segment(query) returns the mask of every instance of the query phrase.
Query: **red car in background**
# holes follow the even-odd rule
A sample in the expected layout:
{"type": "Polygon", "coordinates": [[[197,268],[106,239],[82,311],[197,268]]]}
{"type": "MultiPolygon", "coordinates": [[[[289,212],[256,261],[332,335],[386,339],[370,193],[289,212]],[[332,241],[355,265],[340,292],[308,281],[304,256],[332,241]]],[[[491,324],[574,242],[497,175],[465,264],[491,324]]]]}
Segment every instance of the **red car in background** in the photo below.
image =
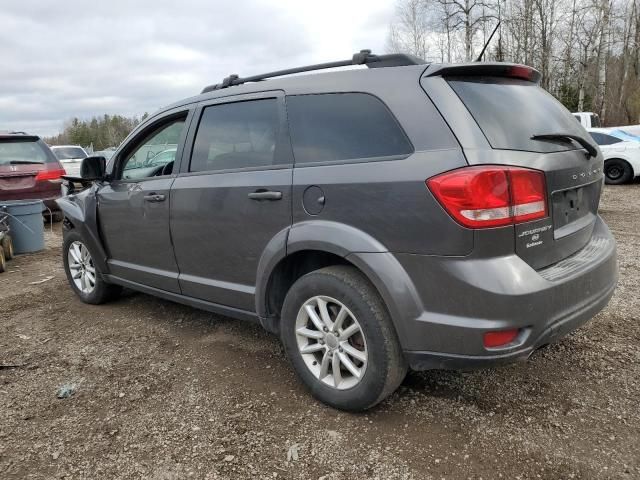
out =
{"type": "Polygon", "coordinates": [[[65,172],[61,164],[50,149],[38,136],[30,135],[20,132],[0,133],[0,201],[15,200],[40,199],[44,201],[45,206],[51,211],[53,220],[59,222],[62,218],[62,214],[54,201],[61,196],[61,177],[65,172]]]}

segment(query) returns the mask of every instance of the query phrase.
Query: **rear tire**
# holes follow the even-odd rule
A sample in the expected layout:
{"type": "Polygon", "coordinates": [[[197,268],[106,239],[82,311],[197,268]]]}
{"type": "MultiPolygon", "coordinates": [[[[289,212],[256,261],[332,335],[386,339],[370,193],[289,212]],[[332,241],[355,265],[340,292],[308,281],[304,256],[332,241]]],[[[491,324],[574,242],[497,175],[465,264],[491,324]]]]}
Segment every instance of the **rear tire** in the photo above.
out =
{"type": "Polygon", "coordinates": [[[88,249],[81,235],[74,231],[70,231],[65,234],[63,244],[63,259],[65,272],[69,283],[72,289],[81,300],[82,302],[90,304],[101,304],[117,297],[122,292],[122,287],[107,283],[104,279],[102,273],[94,263],[92,254],[88,249]]]}
{"type": "Polygon", "coordinates": [[[372,407],[383,400],[396,390],[406,375],[407,367],[395,330],[383,301],[373,286],[363,274],[352,266],[332,266],[306,274],[295,282],[286,295],[281,316],[281,336],[285,351],[297,375],[308,388],[313,396],[332,407],[349,411],[362,411],[372,407]],[[315,319],[308,311],[316,312],[315,319]]]}
{"type": "Polygon", "coordinates": [[[605,181],[606,184],[617,185],[627,183],[632,180],[633,175],[633,171],[630,165],[625,160],[619,159],[612,159],[605,161],[604,165],[605,181]]]}
{"type": "Polygon", "coordinates": [[[0,273],[1,273],[5,272],[6,268],[6,261],[4,251],[4,250],[0,245],[0,273]]]}
{"type": "Polygon", "coordinates": [[[14,249],[12,239],[10,235],[6,234],[3,238],[1,244],[0,244],[4,251],[4,255],[6,260],[11,260],[14,256],[14,249]]]}

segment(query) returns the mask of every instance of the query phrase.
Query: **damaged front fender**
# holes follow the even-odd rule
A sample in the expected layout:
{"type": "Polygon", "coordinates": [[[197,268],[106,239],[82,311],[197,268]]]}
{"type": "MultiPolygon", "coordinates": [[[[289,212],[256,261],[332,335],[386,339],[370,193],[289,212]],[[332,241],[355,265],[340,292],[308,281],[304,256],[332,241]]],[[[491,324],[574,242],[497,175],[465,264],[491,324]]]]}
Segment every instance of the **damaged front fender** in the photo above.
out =
{"type": "Polygon", "coordinates": [[[99,234],[97,200],[97,192],[99,188],[99,184],[93,184],[92,186],[78,193],[70,194],[55,201],[64,214],[65,218],[65,230],[72,229],[79,233],[82,237],[91,254],[95,265],[102,274],[109,273],[107,262],[107,254],[102,240],[99,234]]]}

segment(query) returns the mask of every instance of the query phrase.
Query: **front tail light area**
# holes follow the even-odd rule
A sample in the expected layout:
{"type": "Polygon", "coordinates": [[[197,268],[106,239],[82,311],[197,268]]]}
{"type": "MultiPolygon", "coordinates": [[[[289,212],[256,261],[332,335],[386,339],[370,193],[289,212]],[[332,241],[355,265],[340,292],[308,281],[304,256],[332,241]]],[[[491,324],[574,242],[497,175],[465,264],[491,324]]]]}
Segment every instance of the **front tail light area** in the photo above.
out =
{"type": "Polygon", "coordinates": [[[65,175],[65,169],[55,169],[53,170],[42,170],[37,173],[36,177],[36,181],[42,181],[55,180],[60,179],[62,175],[65,175]]]}
{"type": "Polygon", "coordinates": [[[451,216],[463,226],[476,229],[503,226],[543,218],[548,215],[548,210],[544,172],[518,167],[494,166],[472,166],[444,173],[426,180],[426,185],[440,203],[451,216]]]}

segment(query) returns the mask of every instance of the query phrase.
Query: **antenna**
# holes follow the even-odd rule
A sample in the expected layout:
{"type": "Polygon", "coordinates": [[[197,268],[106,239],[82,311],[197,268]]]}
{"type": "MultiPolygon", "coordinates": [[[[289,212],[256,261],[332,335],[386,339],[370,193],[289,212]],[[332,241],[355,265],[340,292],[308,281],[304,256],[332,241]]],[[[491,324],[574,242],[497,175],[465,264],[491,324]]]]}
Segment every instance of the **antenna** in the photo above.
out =
{"type": "Polygon", "coordinates": [[[476,62],[478,62],[482,61],[482,58],[484,54],[494,35],[498,29],[502,21],[498,21],[498,22],[487,41],[484,46],[480,54],[476,60],[476,62]]]}

